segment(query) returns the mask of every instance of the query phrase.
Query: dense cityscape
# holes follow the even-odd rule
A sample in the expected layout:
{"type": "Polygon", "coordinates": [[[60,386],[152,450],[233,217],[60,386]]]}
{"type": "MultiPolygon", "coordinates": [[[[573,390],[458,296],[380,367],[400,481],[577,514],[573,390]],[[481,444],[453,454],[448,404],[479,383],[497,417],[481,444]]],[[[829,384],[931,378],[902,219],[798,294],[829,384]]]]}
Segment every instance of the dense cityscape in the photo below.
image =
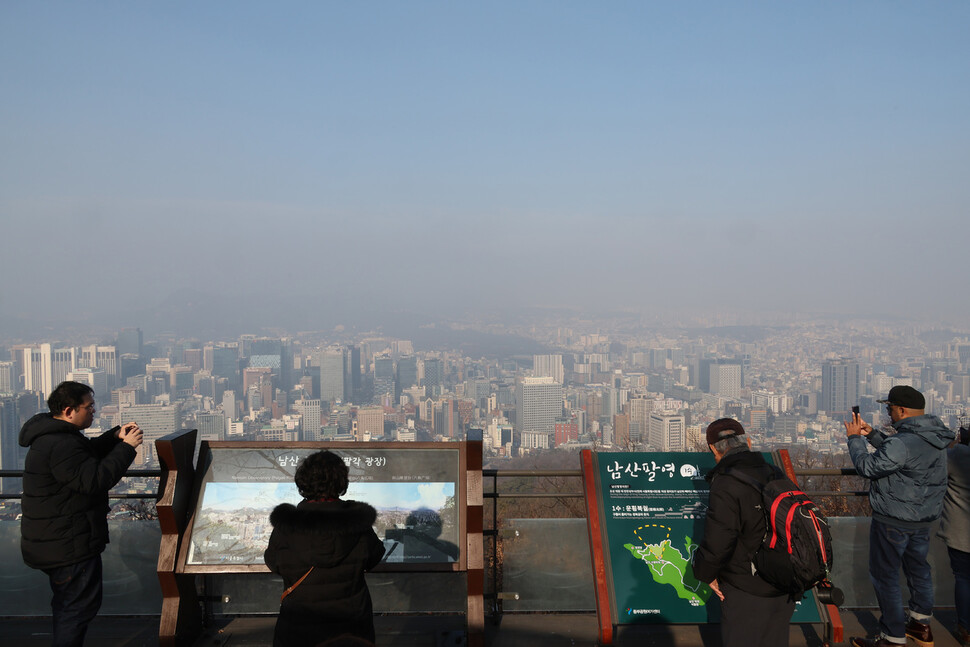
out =
{"type": "MultiPolygon", "coordinates": [[[[446,343],[416,342],[375,331],[357,332],[339,326],[328,332],[242,335],[234,339],[204,340],[126,328],[99,339],[63,341],[45,339],[9,344],[0,367],[0,436],[3,470],[22,469],[26,449],[18,446],[17,435],[23,420],[45,408],[46,395],[62,380],[84,381],[96,391],[97,414],[89,435],[134,419],[146,433],[133,468],[157,467],[153,440],[180,429],[198,429],[200,440],[411,442],[462,440],[470,430],[481,430],[487,464],[589,447],[606,451],[707,451],[700,433],[707,423],[724,415],[741,420],[760,449],[799,448],[821,455],[844,455],[845,435],[842,423],[854,404],[874,426],[889,422],[877,401],[897,384],[910,384],[925,393],[928,410],[953,428],[966,423],[970,393],[970,337],[964,332],[919,325],[846,320],[815,320],[766,325],[672,327],[648,324],[633,315],[597,321],[555,314],[529,317],[512,326],[452,321],[425,327],[419,337],[446,343]]],[[[19,479],[6,479],[5,490],[19,488],[19,479]]]]}

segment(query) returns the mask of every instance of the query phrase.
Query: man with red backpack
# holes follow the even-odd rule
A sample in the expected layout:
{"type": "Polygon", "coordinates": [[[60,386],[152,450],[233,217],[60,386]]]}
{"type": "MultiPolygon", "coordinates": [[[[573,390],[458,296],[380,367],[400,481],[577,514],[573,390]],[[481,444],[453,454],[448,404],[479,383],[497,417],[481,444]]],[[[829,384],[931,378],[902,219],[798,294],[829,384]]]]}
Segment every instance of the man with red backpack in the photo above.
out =
{"type": "Polygon", "coordinates": [[[710,499],[702,543],[694,555],[693,572],[699,581],[706,582],[721,600],[721,626],[722,642],[725,647],[787,647],[789,643],[789,624],[795,608],[795,599],[789,592],[777,588],[752,571],[752,559],[761,547],[767,528],[762,494],[743,479],[731,477],[739,472],[759,483],[765,483],[777,477],[777,468],[767,463],[761,454],[750,451],[750,439],[737,419],[722,418],[711,423],[706,430],[707,442],[718,464],[705,476],[710,483],[710,499]]]}

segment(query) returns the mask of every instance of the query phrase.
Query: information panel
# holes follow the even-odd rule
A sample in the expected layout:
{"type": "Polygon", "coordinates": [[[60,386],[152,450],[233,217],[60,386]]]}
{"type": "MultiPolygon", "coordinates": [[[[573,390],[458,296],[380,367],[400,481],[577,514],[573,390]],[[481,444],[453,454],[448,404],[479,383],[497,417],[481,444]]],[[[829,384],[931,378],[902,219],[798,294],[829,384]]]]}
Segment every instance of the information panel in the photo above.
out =
{"type": "MultiPolygon", "coordinates": [[[[406,565],[453,565],[459,561],[460,514],[459,495],[460,454],[458,443],[446,448],[384,448],[361,444],[326,448],[342,457],[349,468],[350,486],[342,499],[368,502],[378,511],[374,529],[385,545],[384,563],[406,565]]],[[[201,566],[264,566],[263,557],[272,529],[269,519],[271,511],[281,503],[298,504],[302,499],[294,482],[294,474],[301,459],[318,451],[321,447],[266,446],[256,447],[238,443],[203,443],[199,461],[201,474],[195,508],[186,537],[187,545],[184,563],[186,570],[201,566]]]]}
{"type": "MultiPolygon", "coordinates": [[[[593,495],[598,505],[600,540],[613,624],[658,623],[703,623],[720,620],[719,601],[708,586],[694,578],[691,560],[702,540],[709,499],[709,485],[704,477],[715,464],[713,455],[706,453],[652,453],[630,452],[606,453],[584,452],[584,471],[589,461],[593,468],[593,475],[584,474],[587,500],[593,495]],[[591,476],[595,490],[590,492],[591,476]]],[[[813,594],[798,604],[792,622],[820,622],[818,609],[813,594]]],[[[762,454],[769,463],[774,463],[771,454],[762,454]]]]}

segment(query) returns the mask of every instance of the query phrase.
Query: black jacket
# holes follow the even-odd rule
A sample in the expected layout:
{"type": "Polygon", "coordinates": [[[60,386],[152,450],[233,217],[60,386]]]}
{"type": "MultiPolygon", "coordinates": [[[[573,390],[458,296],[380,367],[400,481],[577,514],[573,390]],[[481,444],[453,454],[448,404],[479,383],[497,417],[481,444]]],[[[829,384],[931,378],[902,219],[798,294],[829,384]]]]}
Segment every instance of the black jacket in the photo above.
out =
{"type": "Polygon", "coordinates": [[[714,579],[724,581],[745,592],[762,597],[771,597],[785,594],[751,572],[751,559],[761,544],[766,528],[761,494],[749,485],[725,473],[728,469],[744,471],[761,482],[767,482],[775,470],[761,455],[742,447],[728,452],[706,477],[710,482],[710,501],[705,523],[703,540],[694,557],[693,570],[698,580],[709,583],[714,579]]]}
{"type": "Polygon", "coordinates": [[[283,600],[274,635],[274,645],[290,647],[318,644],[331,637],[349,633],[374,642],[374,631],[372,603],[363,573],[379,563],[384,553],[384,545],[372,528],[377,512],[368,504],[352,501],[315,502],[304,501],[297,506],[285,504],[276,507],[269,518],[274,528],[263,558],[272,571],[282,576],[285,588],[289,588],[313,567],[308,577],[283,600]]]}
{"type": "Polygon", "coordinates": [[[40,413],[26,422],[20,432],[19,444],[29,448],[25,461],[22,503],[21,546],[24,562],[32,568],[47,569],[78,563],[103,552],[108,540],[107,512],[109,490],[118,483],[136,456],[135,449],[117,438],[114,429],[92,439],[87,438],[78,427],[68,422],[56,419],[49,413],[40,413]]]}

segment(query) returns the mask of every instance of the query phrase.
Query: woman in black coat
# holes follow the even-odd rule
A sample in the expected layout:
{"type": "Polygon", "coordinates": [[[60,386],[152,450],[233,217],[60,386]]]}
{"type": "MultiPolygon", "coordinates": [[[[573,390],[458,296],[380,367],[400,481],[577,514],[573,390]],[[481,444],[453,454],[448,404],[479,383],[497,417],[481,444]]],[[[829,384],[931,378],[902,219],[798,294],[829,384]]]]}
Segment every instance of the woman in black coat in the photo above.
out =
{"type": "Polygon", "coordinates": [[[314,646],[336,636],[350,634],[372,642],[375,638],[372,603],[363,574],[381,561],[385,547],[372,528],[377,515],[374,508],[364,503],[338,499],[347,491],[349,470],[342,459],[332,452],[323,451],[309,456],[302,461],[295,474],[295,482],[304,500],[297,505],[283,504],[275,508],[270,517],[273,531],[263,558],[267,566],[282,577],[286,588],[274,634],[274,647],[314,646]]]}

